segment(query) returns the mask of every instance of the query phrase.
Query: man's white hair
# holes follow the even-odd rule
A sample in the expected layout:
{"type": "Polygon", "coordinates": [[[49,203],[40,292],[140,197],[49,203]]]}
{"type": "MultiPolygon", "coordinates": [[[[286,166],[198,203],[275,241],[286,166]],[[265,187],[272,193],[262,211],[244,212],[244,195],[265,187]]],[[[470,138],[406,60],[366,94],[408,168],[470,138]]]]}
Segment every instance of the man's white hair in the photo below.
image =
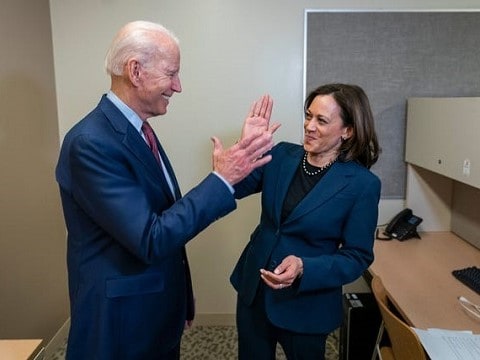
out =
{"type": "Polygon", "coordinates": [[[135,21],[127,24],[118,31],[112,42],[107,52],[105,60],[105,66],[106,72],[110,75],[114,75],[121,76],[125,65],[131,58],[135,57],[144,65],[148,65],[154,60],[156,56],[163,54],[164,50],[153,39],[155,34],[162,34],[168,37],[178,45],[179,41],[175,34],[161,25],[156,23],[145,21],[135,21]]]}

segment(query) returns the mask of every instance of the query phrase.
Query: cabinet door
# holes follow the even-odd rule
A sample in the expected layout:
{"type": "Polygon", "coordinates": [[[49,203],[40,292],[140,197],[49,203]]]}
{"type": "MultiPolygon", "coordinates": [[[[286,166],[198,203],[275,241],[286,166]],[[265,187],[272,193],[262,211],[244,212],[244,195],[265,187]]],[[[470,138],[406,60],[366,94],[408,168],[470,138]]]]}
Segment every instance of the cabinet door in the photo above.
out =
{"type": "Polygon", "coordinates": [[[480,98],[410,98],[408,102],[405,158],[407,162],[421,167],[475,187],[480,187],[480,98]]]}

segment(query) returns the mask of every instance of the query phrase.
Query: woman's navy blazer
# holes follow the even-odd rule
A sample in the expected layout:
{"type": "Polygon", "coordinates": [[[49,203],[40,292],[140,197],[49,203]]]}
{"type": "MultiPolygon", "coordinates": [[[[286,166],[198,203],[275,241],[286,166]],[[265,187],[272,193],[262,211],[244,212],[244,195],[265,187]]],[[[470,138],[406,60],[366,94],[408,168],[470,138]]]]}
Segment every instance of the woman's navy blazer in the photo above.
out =
{"type": "Polygon", "coordinates": [[[293,210],[285,220],[281,222],[282,207],[291,182],[305,152],[302,146],[285,142],[277,145],[271,151],[273,158],[271,162],[251,174],[234,188],[237,199],[261,191],[261,218],[231,275],[231,283],[238,292],[239,299],[248,305],[252,303],[261,281],[259,270],[263,268],[273,270],[287,255],[294,255],[302,258],[304,266],[303,276],[295,281],[293,286],[280,290],[266,289],[265,296],[266,312],[271,322],[278,327],[301,333],[329,333],[340,325],[342,320],[342,286],[355,280],[366,270],[373,260],[374,233],[376,228],[381,185],[379,178],[363,166],[355,162],[335,162],[325,175],[293,210]]]}

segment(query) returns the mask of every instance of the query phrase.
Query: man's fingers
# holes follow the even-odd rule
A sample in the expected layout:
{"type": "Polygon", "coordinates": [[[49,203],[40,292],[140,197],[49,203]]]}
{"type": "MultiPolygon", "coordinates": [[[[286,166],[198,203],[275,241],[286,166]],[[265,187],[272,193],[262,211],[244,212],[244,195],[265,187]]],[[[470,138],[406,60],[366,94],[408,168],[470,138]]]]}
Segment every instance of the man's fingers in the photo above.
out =
{"type": "Polygon", "coordinates": [[[253,157],[252,160],[256,159],[262,156],[267,152],[270,151],[273,146],[273,139],[272,135],[268,133],[265,133],[261,136],[259,136],[251,141],[249,145],[244,149],[253,157]]]}
{"type": "Polygon", "coordinates": [[[252,170],[262,166],[266,164],[270,161],[271,161],[272,157],[271,155],[268,155],[264,156],[255,160],[256,161],[252,162],[252,170]]]}
{"type": "Polygon", "coordinates": [[[251,147],[257,148],[261,146],[263,141],[264,142],[271,142],[272,138],[272,134],[270,134],[261,130],[258,129],[254,132],[253,132],[246,137],[242,139],[241,140],[238,144],[239,145],[241,149],[247,149],[251,147]]]}
{"type": "Polygon", "coordinates": [[[212,136],[211,139],[213,143],[214,147],[214,152],[222,151],[223,149],[223,145],[221,141],[221,140],[214,136],[212,136]]]}

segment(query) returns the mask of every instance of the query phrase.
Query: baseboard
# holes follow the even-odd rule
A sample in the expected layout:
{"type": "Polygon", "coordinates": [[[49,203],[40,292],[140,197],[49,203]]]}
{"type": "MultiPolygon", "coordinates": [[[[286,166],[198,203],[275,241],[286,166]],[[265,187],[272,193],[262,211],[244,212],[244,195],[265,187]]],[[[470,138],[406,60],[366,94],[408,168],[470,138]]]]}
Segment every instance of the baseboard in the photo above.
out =
{"type": "Polygon", "coordinates": [[[62,326],[52,338],[49,343],[45,346],[44,357],[44,359],[50,359],[55,352],[63,345],[68,336],[68,334],[70,326],[70,318],[68,318],[64,324],[62,326]]]}
{"type": "Polygon", "coordinates": [[[195,316],[194,325],[209,326],[235,326],[235,314],[225,313],[197,313],[195,316]]]}

